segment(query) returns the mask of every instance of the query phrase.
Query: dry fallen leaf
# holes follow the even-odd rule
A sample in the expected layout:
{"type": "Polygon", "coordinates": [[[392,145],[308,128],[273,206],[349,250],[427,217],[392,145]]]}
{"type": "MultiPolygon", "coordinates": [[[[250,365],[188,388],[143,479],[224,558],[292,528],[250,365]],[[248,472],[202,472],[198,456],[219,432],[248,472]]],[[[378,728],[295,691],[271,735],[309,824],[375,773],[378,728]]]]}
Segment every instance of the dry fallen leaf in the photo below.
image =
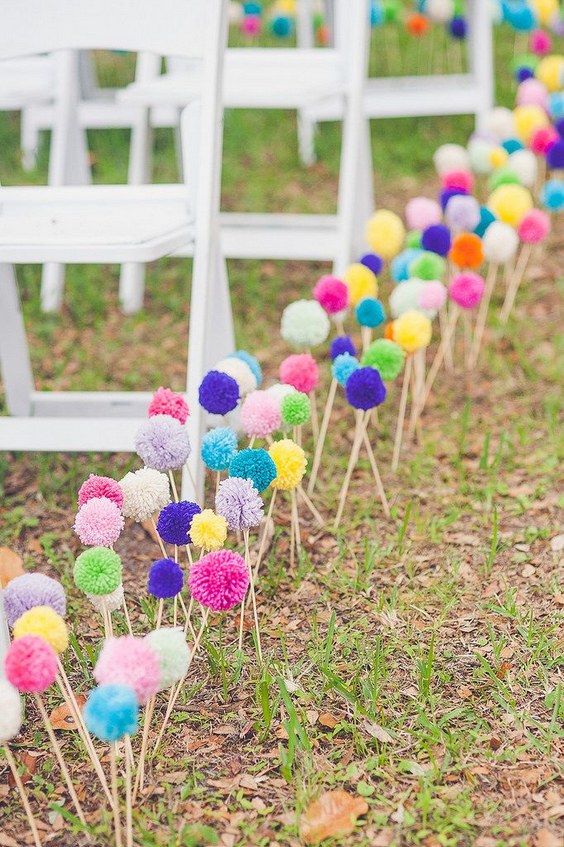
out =
{"type": "MultiPolygon", "coordinates": [[[[70,709],[67,703],[63,703],[51,712],[50,719],[53,728],[57,730],[76,730],[77,726],[75,721],[71,714],[70,709]]],[[[81,711],[86,701],[86,697],[79,694],[74,696],[81,711]]]]}
{"type": "Polygon", "coordinates": [[[563,839],[547,829],[540,829],[535,835],[533,839],[534,847],[562,847],[563,843],[563,839]]]}
{"type": "Polygon", "coordinates": [[[319,716],[318,720],[321,725],[331,729],[335,727],[339,722],[331,713],[327,712],[322,712],[319,716]]]}
{"type": "Polygon", "coordinates": [[[10,581],[16,577],[24,574],[23,562],[22,558],[16,553],[7,547],[0,547],[0,581],[3,589],[10,581]]]}
{"type": "Polygon", "coordinates": [[[311,803],[301,819],[300,826],[300,835],[306,844],[317,844],[327,838],[339,835],[345,835],[353,831],[357,817],[368,812],[368,805],[362,797],[354,796],[343,790],[337,790],[322,793],[315,801],[311,803]]]}
{"type": "MultiPolygon", "coordinates": [[[[23,784],[27,783],[31,780],[37,766],[36,757],[24,752],[22,754],[17,756],[18,771],[20,770],[20,777],[23,784]],[[23,764],[23,773],[20,769],[23,764]]],[[[10,788],[15,789],[16,783],[10,770],[8,781],[10,788]]]]}
{"type": "Polygon", "coordinates": [[[393,738],[387,731],[377,724],[365,720],[364,725],[365,729],[370,735],[383,743],[393,743],[393,738]]]}

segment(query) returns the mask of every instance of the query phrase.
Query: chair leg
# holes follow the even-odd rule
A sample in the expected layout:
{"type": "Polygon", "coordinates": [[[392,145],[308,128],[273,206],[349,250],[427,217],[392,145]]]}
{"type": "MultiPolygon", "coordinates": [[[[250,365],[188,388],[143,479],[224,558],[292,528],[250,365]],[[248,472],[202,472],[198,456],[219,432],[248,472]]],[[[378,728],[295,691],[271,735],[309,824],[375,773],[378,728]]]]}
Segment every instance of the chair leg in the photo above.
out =
{"type": "Polygon", "coordinates": [[[302,164],[307,167],[311,167],[316,162],[315,137],[317,126],[315,122],[311,119],[306,109],[302,109],[298,113],[297,123],[298,127],[298,143],[299,157],[302,164]]]}
{"type": "Polygon", "coordinates": [[[370,120],[366,117],[360,135],[360,146],[357,169],[355,194],[357,201],[354,210],[354,222],[352,228],[351,240],[352,254],[349,261],[356,261],[365,251],[365,243],[364,234],[366,222],[374,212],[375,206],[373,170],[370,125],[370,120]]]}
{"type": "Polygon", "coordinates": [[[39,147],[39,131],[33,118],[33,106],[22,109],[21,116],[21,127],[20,131],[22,156],[22,166],[24,170],[29,172],[36,167],[39,147]]]}
{"type": "Polygon", "coordinates": [[[11,415],[28,416],[31,412],[31,395],[34,388],[29,352],[14,269],[11,264],[0,263],[0,365],[8,410],[11,415]]]}
{"type": "Polygon", "coordinates": [[[49,313],[58,312],[62,305],[64,293],[65,281],[65,266],[61,264],[51,262],[43,265],[42,269],[41,286],[41,308],[44,313],[49,313]]]}

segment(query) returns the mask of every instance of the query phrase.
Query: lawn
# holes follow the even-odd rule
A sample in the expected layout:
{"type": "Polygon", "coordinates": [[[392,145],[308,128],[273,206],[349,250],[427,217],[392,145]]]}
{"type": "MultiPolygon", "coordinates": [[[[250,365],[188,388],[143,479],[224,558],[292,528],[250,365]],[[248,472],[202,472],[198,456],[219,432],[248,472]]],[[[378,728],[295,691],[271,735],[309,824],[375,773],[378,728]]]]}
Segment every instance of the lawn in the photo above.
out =
{"type": "MultiPolygon", "coordinates": [[[[351,836],[331,842],[366,847],[475,845],[479,847],[558,847],[562,842],[564,813],[557,763],[562,750],[562,578],[561,415],[562,348],[558,344],[564,240],[560,221],[543,254],[534,261],[507,329],[492,321],[480,367],[470,375],[442,373],[425,416],[423,446],[406,445],[398,474],[389,469],[399,388],[393,385],[381,416],[376,450],[393,515],[384,522],[364,460],[354,478],[340,532],[321,531],[303,515],[305,545],[299,563],[289,568],[288,506],[281,500],[276,510],[276,538],[261,575],[258,598],[266,663],[259,668],[249,632],[243,656],[237,650],[237,616],[213,620],[162,749],[150,762],[148,784],[134,811],[138,847],[197,847],[201,845],[299,845],[299,816],[321,792],[340,787],[367,800],[368,810],[351,836]]],[[[124,318],[117,308],[117,268],[70,268],[63,312],[49,317],[40,313],[38,269],[25,268],[18,272],[39,387],[43,389],[184,387],[189,263],[169,259],[150,266],[144,311],[124,318]]],[[[19,552],[27,568],[57,576],[66,588],[79,660],[69,651],[66,668],[77,689],[86,693],[102,630],[72,582],[72,564],[81,547],[72,530],[78,486],[91,471],[119,478],[140,461],[130,455],[4,454],[0,454],[0,544],[19,552]]],[[[299,166],[293,115],[233,112],[226,115],[223,193],[225,208],[331,211],[338,161],[337,127],[323,125],[318,138],[319,161],[309,171],[299,166]]],[[[297,262],[236,262],[229,263],[239,345],[258,355],[268,379],[276,379],[279,362],[289,352],[277,333],[282,307],[308,292],[326,266],[297,262]]],[[[471,117],[374,121],[372,131],[378,203],[401,213],[409,196],[437,191],[431,156],[440,141],[465,142],[473,126],[471,117]]],[[[88,843],[61,803],[64,792],[31,702],[23,732],[12,747],[17,757],[33,756],[28,788],[47,843],[61,847],[88,843]]],[[[124,561],[124,583],[139,635],[154,626],[155,608],[145,597],[147,570],[158,549],[140,525],[130,524],[115,547],[124,561]]],[[[332,516],[351,444],[352,417],[341,399],[331,432],[316,503],[326,517],[332,516]]],[[[91,788],[92,776],[71,732],[58,735],[74,771],[96,846],[112,845],[110,815],[91,788]]],[[[45,180],[47,148],[42,149],[37,170],[25,175],[18,163],[18,116],[0,115],[0,184],[45,180]]],[[[127,132],[109,131],[90,134],[95,180],[126,179],[127,132]]],[[[0,846],[30,844],[20,803],[0,758],[0,846]]],[[[510,106],[514,95],[509,68],[514,49],[513,34],[497,30],[498,103],[510,106]]],[[[155,178],[174,179],[174,155],[170,133],[158,131],[155,178]]],[[[112,82],[122,78],[128,61],[121,57],[101,57],[101,75],[112,82]]],[[[327,390],[329,369],[324,355],[322,395],[327,390]]],[[[385,280],[381,296],[386,300],[392,285],[385,280]]],[[[60,704],[55,694],[47,698],[49,709],[60,704]]]]}

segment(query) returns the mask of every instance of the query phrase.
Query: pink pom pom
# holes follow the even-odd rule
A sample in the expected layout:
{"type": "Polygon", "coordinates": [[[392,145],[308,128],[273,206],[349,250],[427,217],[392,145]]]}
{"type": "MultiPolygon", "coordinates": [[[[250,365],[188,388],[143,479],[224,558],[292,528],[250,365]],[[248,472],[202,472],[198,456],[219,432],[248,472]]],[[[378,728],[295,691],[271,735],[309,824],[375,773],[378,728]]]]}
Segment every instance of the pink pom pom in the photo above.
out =
{"type": "Polygon", "coordinates": [[[94,677],[99,685],[116,683],[130,686],[135,692],[140,704],[144,704],[158,691],[161,678],[159,659],[154,651],[144,639],[132,636],[123,636],[118,638],[110,638],[105,641],[94,669],[94,677]]]}
{"type": "Polygon", "coordinates": [[[471,309],[476,307],[479,303],[483,295],[485,284],[484,279],[478,274],[471,272],[462,272],[454,276],[449,286],[448,292],[451,299],[459,306],[464,309],[471,309]]]}
{"type": "Polygon", "coordinates": [[[241,422],[244,432],[251,437],[265,438],[281,427],[281,417],[280,408],[274,397],[265,391],[257,390],[247,395],[241,407],[241,422]]]}
{"type": "Polygon", "coordinates": [[[87,480],[82,485],[78,494],[78,504],[80,508],[90,499],[104,497],[112,501],[121,510],[123,503],[123,492],[118,482],[110,478],[91,474],[87,480]]]}
{"type": "Polygon", "coordinates": [[[124,527],[124,519],[117,505],[107,497],[90,498],[79,510],[75,519],[74,530],[84,545],[110,547],[117,541],[124,527]]]}
{"type": "Polygon", "coordinates": [[[292,354],[282,361],[279,372],[281,382],[292,386],[298,391],[308,394],[316,388],[319,378],[319,373],[317,364],[312,356],[307,354],[292,354]]]}
{"type": "Polygon", "coordinates": [[[348,287],[345,282],[338,278],[330,275],[320,277],[313,290],[313,295],[315,299],[329,315],[334,315],[346,309],[348,305],[348,287]]]}
{"type": "Polygon", "coordinates": [[[558,132],[556,130],[553,126],[548,126],[537,129],[533,132],[530,139],[529,144],[531,151],[537,155],[545,155],[556,142],[559,138],[558,132]]]}
{"type": "Polygon", "coordinates": [[[440,223],[442,219],[442,211],[440,205],[434,200],[424,197],[415,197],[408,202],[406,206],[405,213],[406,221],[409,229],[423,230],[433,225],[440,223]]]}
{"type": "Polygon", "coordinates": [[[4,666],[6,676],[10,683],[20,691],[28,693],[40,693],[46,690],[55,680],[58,670],[57,655],[51,646],[38,635],[25,635],[11,643],[5,655],[4,666]]]}
{"type": "Polygon", "coordinates": [[[448,172],[442,175],[441,180],[444,189],[460,189],[470,194],[473,192],[474,184],[474,175],[468,171],[459,170],[448,172]]]}
{"type": "Polygon", "coordinates": [[[517,91],[516,100],[517,106],[532,105],[536,105],[546,110],[548,105],[548,93],[546,88],[542,82],[534,78],[529,78],[520,83],[517,91]]]}
{"type": "Polygon", "coordinates": [[[544,56],[550,53],[552,49],[552,41],[550,35],[542,29],[532,31],[530,38],[530,49],[532,53],[538,56],[544,56]]]}
{"type": "Polygon", "coordinates": [[[519,238],[523,242],[531,244],[535,244],[544,240],[550,232],[551,226],[550,218],[544,211],[537,209],[532,209],[522,219],[517,230],[519,238]]]}
{"type": "Polygon", "coordinates": [[[213,611],[220,611],[229,610],[242,601],[245,596],[249,581],[249,570],[244,560],[237,552],[226,550],[221,550],[208,554],[191,566],[188,583],[192,596],[200,603],[213,611]]]}
{"type": "Polygon", "coordinates": [[[439,311],[446,302],[447,294],[446,288],[441,281],[434,280],[425,283],[421,289],[418,296],[419,307],[424,310],[439,311]]]}
{"type": "Polygon", "coordinates": [[[259,34],[261,30],[261,19],[259,15],[246,15],[241,22],[241,30],[244,35],[251,36],[255,36],[259,34]]]}
{"type": "Polygon", "coordinates": [[[174,392],[167,388],[160,387],[154,394],[148,408],[148,416],[151,417],[158,415],[167,415],[176,419],[182,424],[185,424],[189,414],[189,407],[183,396],[174,392]]]}

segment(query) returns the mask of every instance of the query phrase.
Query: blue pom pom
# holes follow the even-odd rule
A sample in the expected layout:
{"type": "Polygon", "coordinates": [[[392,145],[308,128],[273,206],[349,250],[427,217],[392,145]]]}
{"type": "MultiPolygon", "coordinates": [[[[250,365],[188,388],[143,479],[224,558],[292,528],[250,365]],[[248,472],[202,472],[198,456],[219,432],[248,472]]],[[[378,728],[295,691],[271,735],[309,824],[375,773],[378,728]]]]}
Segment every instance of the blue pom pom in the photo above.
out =
{"type": "Polygon", "coordinates": [[[549,149],[546,154],[546,161],[549,168],[559,170],[564,168],[564,140],[559,138],[549,149]]]}
{"type": "Polygon", "coordinates": [[[351,374],[360,368],[358,360],[348,353],[344,353],[337,356],[333,362],[332,367],[332,373],[333,377],[341,386],[345,386],[351,374]]]}
{"type": "Polygon", "coordinates": [[[373,298],[365,298],[358,303],[355,311],[356,317],[360,325],[372,328],[376,328],[384,322],[386,318],[384,307],[380,300],[373,298]]]}
{"type": "Polygon", "coordinates": [[[293,19],[286,15],[277,15],[270,21],[270,27],[273,34],[280,38],[284,38],[288,37],[293,33],[294,25],[293,19]]]}
{"type": "Polygon", "coordinates": [[[258,2],[245,2],[243,5],[243,10],[245,15],[261,15],[262,11],[262,4],[258,2]]]}
{"type": "Polygon", "coordinates": [[[149,571],[148,588],[148,592],[159,599],[165,599],[174,597],[178,595],[182,589],[183,585],[183,571],[179,564],[172,559],[165,558],[154,561],[149,571]]]}
{"type": "Polygon", "coordinates": [[[476,233],[481,239],[490,225],[497,219],[493,212],[486,206],[482,206],[480,209],[480,222],[474,230],[475,235],[476,233]]]}
{"type": "Polygon", "coordinates": [[[384,23],[385,17],[385,12],[382,3],[377,0],[372,0],[370,12],[370,23],[371,27],[375,27],[380,26],[384,23]]]}
{"type": "Polygon", "coordinates": [[[381,273],[384,266],[384,262],[382,258],[377,254],[373,253],[369,253],[362,256],[360,263],[368,268],[377,276],[381,273]]]}
{"type": "Polygon", "coordinates": [[[139,706],[135,692],[131,687],[121,684],[108,684],[100,686],[91,692],[84,707],[83,714],[86,726],[90,733],[106,743],[117,741],[127,734],[131,735],[136,732],[138,724],[138,714],[139,706]]]}
{"type": "Polygon", "coordinates": [[[189,531],[194,515],[200,513],[201,509],[199,505],[193,502],[187,501],[181,501],[177,503],[174,502],[164,507],[159,516],[157,524],[157,530],[162,540],[167,543],[182,546],[191,543],[189,531]]]}
{"type": "Polygon", "coordinates": [[[231,411],[236,407],[239,400],[239,388],[235,379],[228,375],[219,371],[211,370],[205,375],[199,388],[199,403],[205,410],[212,414],[224,415],[231,411]]]}
{"type": "Polygon", "coordinates": [[[564,138],[564,117],[555,122],[554,126],[561,138],[564,138]]]}
{"type": "Polygon", "coordinates": [[[515,152],[524,148],[523,144],[517,139],[511,138],[513,139],[507,139],[502,142],[501,146],[510,154],[515,152]]]}
{"type": "Polygon", "coordinates": [[[458,195],[466,195],[469,193],[463,189],[459,188],[446,188],[441,191],[439,196],[439,200],[441,207],[444,212],[449,201],[452,197],[458,195]]]}
{"type": "Polygon", "coordinates": [[[345,391],[347,400],[354,408],[365,410],[371,409],[381,404],[386,399],[386,388],[379,373],[375,368],[369,367],[362,367],[353,372],[350,376],[345,386],[345,391]]]}
{"type": "Polygon", "coordinates": [[[356,356],[356,349],[353,341],[350,336],[338,336],[331,341],[330,352],[330,357],[333,362],[339,355],[347,353],[352,356],[356,356]]]}
{"type": "Polygon", "coordinates": [[[448,25],[449,31],[452,37],[459,40],[465,40],[467,33],[467,23],[465,18],[458,16],[454,16],[451,20],[448,25]]]}
{"type": "Polygon", "coordinates": [[[201,456],[203,461],[212,471],[219,472],[227,469],[237,452],[237,436],[235,432],[228,427],[218,427],[207,432],[202,439],[201,452],[201,456]]]}
{"type": "Polygon", "coordinates": [[[229,476],[250,479],[259,493],[263,492],[277,476],[276,466],[273,460],[267,451],[262,448],[256,449],[252,449],[248,448],[241,451],[234,457],[229,467],[229,476]]]}
{"type": "Polygon", "coordinates": [[[546,182],[541,191],[541,201],[546,208],[551,211],[559,211],[564,209],[564,180],[558,179],[554,179],[546,182]]]}
{"type": "Polygon", "coordinates": [[[409,277],[409,267],[413,261],[419,257],[423,251],[417,248],[408,248],[399,253],[392,261],[390,270],[392,278],[397,283],[407,280],[409,277]]]}
{"type": "Polygon", "coordinates": [[[518,83],[522,82],[526,80],[534,77],[534,70],[531,68],[526,66],[522,66],[516,69],[515,76],[518,83]]]}
{"type": "Polygon", "coordinates": [[[564,92],[561,91],[555,92],[549,95],[548,110],[553,121],[557,121],[564,118],[564,92]]]}
{"type": "Polygon", "coordinates": [[[447,255],[451,246],[451,233],[447,226],[440,224],[430,226],[423,231],[421,241],[422,246],[425,251],[433,252],[442,257],[447,255]]]}
{"type": "Polygon", "coordinates": [[[232,354],[229,358],[237,358],[246,363],[252,372],[257,382],[257,389],[261,386],[263,378],[262,370],[259,361],[253,356],[245,350],[239,350],[232,354]]]}

